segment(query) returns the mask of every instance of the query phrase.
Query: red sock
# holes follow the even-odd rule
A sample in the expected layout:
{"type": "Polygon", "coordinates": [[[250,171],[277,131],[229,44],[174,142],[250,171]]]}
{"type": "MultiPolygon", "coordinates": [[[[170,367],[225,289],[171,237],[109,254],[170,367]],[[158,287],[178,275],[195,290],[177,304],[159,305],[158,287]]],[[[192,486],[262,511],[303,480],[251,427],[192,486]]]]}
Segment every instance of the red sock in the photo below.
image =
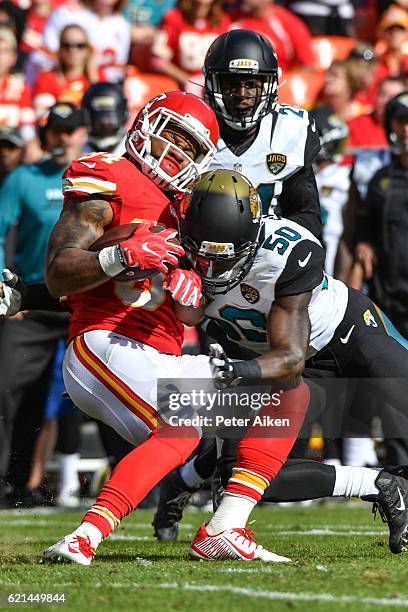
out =
{"type": "Polygon", "coordinates": [[[263,408],[257,416],[261,418],[288,419],[290,424],[283,429],[254,423],[248,430],[238,446],[237,462],[226,488],[226,493],[247,497],[258,502],[261,498],[270,481],[274,478],[284,463],[296,440],[303,422],[309,403],[309,389],[303,381],[299,386],[284,392],[280,395],[280,402],[278,406],[269,405],[263,408]],[[272,437],[280,431],[284,437],[272,437]]]}
{"type": "Polygon", "coordinates": [[[147,440],[124,457],[117,465],[108,481],[103,488],[93,506],[84,516],[83,520],[96,526],[106,538],[125,516],[132,512],[140,502],[158,482],[172,470],[185,462],[198,443],[199,439],[196,430],[190,427],[169,427],[167,432],[164,428],[160,430],[160,434],[152,434],[147,440]]]}

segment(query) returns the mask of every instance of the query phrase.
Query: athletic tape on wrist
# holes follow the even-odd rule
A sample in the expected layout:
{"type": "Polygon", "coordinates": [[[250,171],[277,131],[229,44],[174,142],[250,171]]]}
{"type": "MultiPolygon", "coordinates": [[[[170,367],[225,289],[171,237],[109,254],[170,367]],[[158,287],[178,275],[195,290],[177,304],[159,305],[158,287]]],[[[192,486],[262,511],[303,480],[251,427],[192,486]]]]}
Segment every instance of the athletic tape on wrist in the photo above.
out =
{"type": "Polygon", "coordinates": [[[103,248],[98,255],[99,262],[102,269],[105,274],[110,277],[113,277],[123,271],[125,267],[122,262],[122,258],[120,256],[119,249],[116,247],[119,245],[115,245],[103,248]]]}

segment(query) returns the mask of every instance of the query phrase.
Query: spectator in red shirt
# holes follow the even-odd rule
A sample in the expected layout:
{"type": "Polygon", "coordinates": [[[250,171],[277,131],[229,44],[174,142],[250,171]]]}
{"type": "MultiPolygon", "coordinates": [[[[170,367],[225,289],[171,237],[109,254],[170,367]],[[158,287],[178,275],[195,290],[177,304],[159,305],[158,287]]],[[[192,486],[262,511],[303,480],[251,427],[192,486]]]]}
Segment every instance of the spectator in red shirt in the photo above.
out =
{"type": "Polygon", "coordinates": [[[32,105],[31,89],[22,74],[12,72],[17,60],[17,41],[12,31],[8,28],[4,27],[0,27],[0,125],[4,125],[15,128],[19,128],[23,139],[27,145],[26,152],[30,160],[38,159],[40,152],[36,136],[34,111],[32,105]]]}
{"type": "Polygon", "coordinates": [[[408,12],[405,8],[392,4],[384,13],[379,25],[379,32],[381,40],[379,46],[383,45],[383,51],[380,55],[380,61],[377,70],[377,79],[380,80],[387,76],[399,76],[397,75],[408,73],[408,12]]]}
{"type": "Polygon", "coordinates": [[[407,83],[405,78],[388,76],[380,84],[377,93],[374,110],[368,113],[363,114],[350,120],[348,124],[349,128],[349,148],[362,147],[370,147],[380,149],[388,148],[387,140],[383,124],[383,115],[385,106],[389,100],[406,89],[407,83]]]}
{"type": "Polygon", "coordinates": [[[41,48],[43,41],[43,32],[48,18],[51,12],[52,8],[51,0],[31,0],[31,5],[26,14],[26,23],[21,40],[20,47],[24,52],[28,53],[41,48]]]}
{"type": "Polygon", "coordinates": [[[60,37],[60,44],[58,54],[58,65],[51,71],[40,73],[36,82],[34,90],[34,107],[38,123],[44,125],[48,115],[48,110],[57,102],[68,102],[79,106],[83,96],[89,85],[100,80],[104,80],[102,68],[96,69],[93,62],[93,52],[85,30],[79,25],[68,25],[62,31],[60,37]]]}
{"type": "Polygon", "coordinates": [[[263,34],[269,39],[277,54],[280,66],[283,72],[295,66],[313,67],[315,59],[311,44],[311,36],[308,28],[301,19],[282,6],[275,5],[273,0],[244,0],[241,10],[235,14],[233,27],[255,31],[263,34]]]}
{"type": "Polygon", "coordinates": [[[355,98],[365,106],[373,108],[375,102],[378,84],[376,75],[378,60],[373,47],[368,43],[357,41],[354,47],[347,58],[348,69],[352,73],[359,83],[359,91],[355,94],[355,98]]]}
{"type": "Polygon", "coordinates": [[[353,97],[360,89],[360,82],[354,78],[353,72],[349,70],[349,66],[346,60],[335,60],[330,67],[325,76],[325,81],[319,101],[324,105],[330,108],[346,122],[366,111],[366,107],[353,97]]]}
{"type": "Polygon", "coordinates": [[[184,90],[201,96],[203,83],[202,67],[207,49],[216,37],[229,29],[231,19],[222,12],[220,0],[178,0],[176,9],[171,10],[164,16],[154,40],[152,51],[153,55],[152,66],[155,70],[175,79],[184,90]]]}

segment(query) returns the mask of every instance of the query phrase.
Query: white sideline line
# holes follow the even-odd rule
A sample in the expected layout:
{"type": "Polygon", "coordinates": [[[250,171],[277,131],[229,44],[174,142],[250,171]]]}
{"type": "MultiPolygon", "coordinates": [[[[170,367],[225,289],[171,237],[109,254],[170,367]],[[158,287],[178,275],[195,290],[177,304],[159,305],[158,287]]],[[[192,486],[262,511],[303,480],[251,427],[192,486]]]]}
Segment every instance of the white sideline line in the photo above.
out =
{"type": "MultiPolygon", "coordinates": [[[[162,583],[149,585],[143,584],[110,583],[110,587],[117,588],[151,589],[158,588],[162,589],[207,592],[226,592],[255,598],[275,600],[320,602],[331,603],[355,603],[363,605],[387,606],[400,607],[408,607],[408,599],[371,598],[343,595],[338,596],[330,593],[300,593],[273,591],[268,591],[222,585],[211,585],[207,584],[199,585],[192,584],[162,583]]],[[[106,588],[106,583],[95,583],[96,588],[106,588]]]]}
{"type": "MultiPolygon", "coordinates": [[[[372,531],[359,531],[355,530],[345,531],[340,531],[329,529],[310,529],[312,530],[274,531],[269,535],[290,536],[296,535],[303,536],[345,536],[349,537],[354,536],[375,536],[384,535],[388,533],[388,532],[384,530],[372,531]]],[[[261,529],[256,533],[262,533],[261,529]]]]}
{"type": "Polygon", "coordinates": [[[116,534],[115,535],[114,533],[109,536],[109,540],[112,541],[154,541],[155,539],[153,535],[149,536],[136,536],[116,534]]]}
{"type": "MultiPolygon", "coordinates": [[[[367,536],[371,537],[387,535],[389,531],[383,530],[374,530],[367,528],[355,528],[346,530],[336,527],[336,530],[329,527],[322,526],[319,528],[301,530],[297,529],[277,529],[276,524],[272,529],[267,526],[263,526],[257,530],[257,534],[268,534],[272,536],[290,537],[291,536],[342,536],[346,537],[361,536],[367,536]]],[[[75,525],[74,521],[65,521],[51,522],[43,520],[37,520],[33,517],[31,520],[25,519],[21,519],[5,521],[0,521],[0,526],[15,527],[25,527],[36,528],[41,527],[54,528],[58,529],[65,526],[73,529],[75,525]]],[[[135,536],[115,533],[110,536],[109,540],[136,541],[140,541],[153,539],[153,536],[135,536]]],[[[122,531],[134,530],[151,529],[151,523],[139,523],[141,524],[126,525],[122,531]]],[[[195,527],[189,524],[181,524],[180,527],[185,530],[193,531],[195,527]]],[[[36,541],[32,539],[29,541],[36,541]]]]}
{"type": "MultiPolygon", "coordinates": [[[[118,589],[154,589],[195,591],[208,592],[226,592],[255,598],[288,601],[301,601],[333,603],[355,603],[363,605],[386,606],[408,608],[408,599],[392,598],[379,598],[363,597],[344,595],[334,595],[330,593],[301,593],[274,591],[269,591],[238,587],[223,585],[198,584],[160,583],[151,584],[135,583],[109,583],[111,584],[96,582],[93,586],[98,589],[108,587],[118,589]]],[[[16,585],[21,586],[26,584],[19,581],[9,582],[0,580],[0,585],[14,588],[16,585]]],[[[59,588],[78,586],[77,583],[67,583],[58,583],[59,588]]],[[[143,558],[139,561],[145,561],[143,558]]]]}
{"type": "MultiPolygon", "coordinates": [[[[283,536],[283,537],[295,535],[310,537],[311,536],[322,536],[333,535],[349,537],[360,536],[379,537],[388,536],[388,532],[384,531],[366,532],[363,533],[359,532],[335,532],[333,531],[329,532],[325,531],[320,533],[313,532],[289,531],[287,532],[274,532],[273,536],[283,536]]],[[[132,535],[116,534],[114,533],[109,536],[108,541],[136,542],[139,541],[149,541],[152,543],[157,542],[153,535],[137,536],[132,535]]],[[[29,543],[34,544],[44,542],[44,538],[33,537],[27,536],[29,537],[23,537],[19,544],[29,543]]],[[[262,535],[262,530],[257,533],[262,535]]],[[[250,570],[242,570],[246,572],[250,570]]]]}
{"type": "MultiPolygon", "coordinates": [[[[142,583],[102,583],[98,582],[91,585],[97,589],[106,589],[107,587],[115,589],[148,589],[179,590],[198,592],[221,592],[261,599],[274,600],[291,601],[319,602],[336,604],[337,603],[343,603],[365,605],[372,605],[378,607],[399,607],[408,608],[408,599],[390,598],[361,597],[350,595],[334,595],[330,593],[300,593],[277,591],[269,591],[223,585],[198,584],[163,583],[146,584],[142,583]]],[[[20,588],[25,585],[17,580],[12,583],[0,580],[0,584],[4,587],[14,588],[18,585],[20,588]]],[[[78,587],[78,583],[58,583],[58,588],[78,587]]]]}
{"type": "MultiPolygon", "coordinates": [[[[312,530],[308,531],[277,531],[269,535],[287,537],[295,535],[306,537],[317,536],[334,536],[353,537],[357,536],[380,537],[389,535],[387,531],[382,531],[360,532],[356,531],[344,532],[338,532],[330,530],[318,531],[320,530],[312,530]]],[[[153,535],[138,536],[112,533],[107,540],[111,541],[121,541],[125,542],[140,541],[147,541],[154,542],[156,541],[153,535]]],[[[44,541],[44,538],[31,537],[23,537],[20,543],[39,543],[44,541]]],[[[258,535],[263,533],[262,530],[258,530],[258,535]]]]}

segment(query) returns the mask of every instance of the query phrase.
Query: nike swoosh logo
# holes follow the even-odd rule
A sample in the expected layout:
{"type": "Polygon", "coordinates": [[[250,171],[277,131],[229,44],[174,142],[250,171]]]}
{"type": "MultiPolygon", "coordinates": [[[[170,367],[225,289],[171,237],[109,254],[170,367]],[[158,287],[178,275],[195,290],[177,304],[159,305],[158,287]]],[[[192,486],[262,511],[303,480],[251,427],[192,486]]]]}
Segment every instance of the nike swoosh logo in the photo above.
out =
{"type": "Polygon", "coordinates": [[[155,251],[151,250],[148,246],[148,243],[142,243],[141,247],[144,251],[154,255],[156,256],[158,255],[155,251]]]}
{"type": "Polygon", "coordinates": [[[247,559],[250,560],[254,558],[254,551],[250,553],[247,553],[243,550],[234,544],[234,542],[227,540],[228,543],[241,555],[247,559]]]}
{"type": "Polygon", "coordinates": [[[96,164],[96,162],[90,162],[90,163],[82,161],[81,163],[91,169],[95,168],[96,164]]]}
{"type": "Polygon", "coordinates": [[[400,500],[400,507],[395,508],[400,511],[402,511],[406,509],[406,508],[401,491],[400,490],[398,486],[397,489],[399,494],[400,500]]]}
{"type": "Polygon", "coordinates": [[[353,332],[355,325],[353,325],[350,329],[346,336],[343,338],[340,337],[340,341],[344,344],[346,344],[348,341],[350,337],[352,332],[353,332]]]}
{"type": "Polygon", "coordinates": [[[309,252],[309,253],[304,260],[298,260],[298,265],[303,268],[304,267],[305,267],[310,259],[312,252],[309,252]]]}

